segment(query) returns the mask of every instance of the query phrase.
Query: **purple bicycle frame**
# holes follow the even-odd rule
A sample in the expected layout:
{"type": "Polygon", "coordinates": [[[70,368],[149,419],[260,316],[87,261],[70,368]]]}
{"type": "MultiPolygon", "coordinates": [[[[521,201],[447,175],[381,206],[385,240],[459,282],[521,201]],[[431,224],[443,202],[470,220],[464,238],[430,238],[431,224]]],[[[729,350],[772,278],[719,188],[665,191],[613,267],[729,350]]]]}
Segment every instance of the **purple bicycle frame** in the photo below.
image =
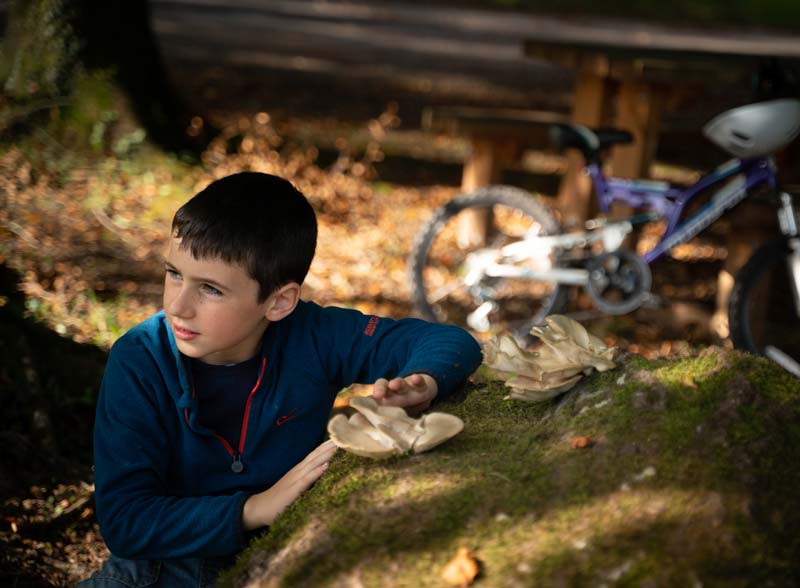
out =
{"type": "Polygon", "coordinates": [[[593,163],[586,167],[594,186],[600,211],[608,214],[612,203],[620,202],[636,209],[648,210],[668,219],[666,228],[658,243],[641,257],[650,265],[677,245],[687,242],[742,200],[755,188],[765,182],[772,190],[778,188],[774,163],[771,158],[742,159],[733,159],[713,170],[688,187],[675,187],[663,182],[638,179],[605,178],[599,164],[593,163]],[[690,217],[681,221],[681,217],[687,205],[700,193],[737,175],[742,175],[739,180],[734,179],[729,183],[721,187],[708,203],[690,217]]]}

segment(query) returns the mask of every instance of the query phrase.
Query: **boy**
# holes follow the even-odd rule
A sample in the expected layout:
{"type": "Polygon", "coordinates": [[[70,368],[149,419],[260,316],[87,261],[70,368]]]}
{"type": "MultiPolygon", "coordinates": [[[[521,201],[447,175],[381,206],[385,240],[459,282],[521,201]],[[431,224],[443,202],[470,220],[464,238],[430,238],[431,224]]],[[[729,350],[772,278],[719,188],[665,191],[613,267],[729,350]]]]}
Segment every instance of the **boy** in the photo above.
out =
{"type": "Polygon", "coordinates": [[[164,310],[119,338],[111,350],[98,401],[94,438],[96,504],[101,530],[112,554],[101,570],[80,586],[213,586],[218,573],[245,544],[248,532],[265,528],[322,475],[337,447],[323,439],[336,392],[354,382],[374,382],[373,395],[378,402],[418,413],[449,394],[481,363],[479,345],[463,329],[411,319],[396,320],[366,316],[354,310],[321,306],[300,300],[300,288],[314,255],[317,232],[315,213],[303,195],[283,178],[248,171],[216,180],[177,211],[165,263],[164,310]]]}

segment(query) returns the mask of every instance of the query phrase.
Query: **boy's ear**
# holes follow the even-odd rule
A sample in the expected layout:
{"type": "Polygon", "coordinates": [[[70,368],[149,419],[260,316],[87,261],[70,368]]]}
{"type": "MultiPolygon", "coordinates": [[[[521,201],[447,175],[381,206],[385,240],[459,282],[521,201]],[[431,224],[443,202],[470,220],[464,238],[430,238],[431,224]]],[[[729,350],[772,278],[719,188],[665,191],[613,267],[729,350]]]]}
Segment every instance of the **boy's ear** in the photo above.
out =
{"type": "Polygon", "coordinates": [[[267,309],[264,316],[271,322],[277,321],[282,319],[289,315],[295,308],[299,300],[300,290],[300,285],[294,282],[291,282],[283,286],[271,294],[267,301],[267,309]]]}

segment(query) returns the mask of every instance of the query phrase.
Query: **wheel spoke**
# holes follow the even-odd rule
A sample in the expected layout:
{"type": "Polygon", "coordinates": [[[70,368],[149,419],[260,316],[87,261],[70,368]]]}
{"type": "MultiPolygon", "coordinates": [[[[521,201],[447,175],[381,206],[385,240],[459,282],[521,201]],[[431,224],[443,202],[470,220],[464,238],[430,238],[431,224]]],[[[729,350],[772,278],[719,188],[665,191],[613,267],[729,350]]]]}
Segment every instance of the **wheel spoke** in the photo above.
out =
{"type": "Polygon", "coordinates": [[[444,299],[456,291],[467,288],[466,284],[460,281],[453,281],[439,288],[428,295],[428,299],[431,304],[437,304],[444,299]]]}

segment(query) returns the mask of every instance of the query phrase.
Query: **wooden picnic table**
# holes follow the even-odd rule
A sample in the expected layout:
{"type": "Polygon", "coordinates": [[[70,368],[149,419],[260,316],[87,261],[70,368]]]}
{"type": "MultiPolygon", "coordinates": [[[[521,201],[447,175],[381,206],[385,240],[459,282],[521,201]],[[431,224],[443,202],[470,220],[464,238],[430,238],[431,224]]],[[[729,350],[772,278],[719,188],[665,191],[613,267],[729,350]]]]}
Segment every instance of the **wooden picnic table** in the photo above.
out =
{"type": "MultiPolygon", "coordinates": [[[[800,60],[800,36],[776,32],[677,28],[621,22],[587,21],[535,30],[524,43],[524,55],[541,59],[575,70],[572,122],[592,127],[611,125],[629,130],[634,136],[634,144],[615,147],[611,159],[613,175],[623,177],[646,177],[655,154],[664,105],[671,93],[696,85],[732,87],[736,84],[750,84],[762,65],[769,60],[800,60]]],[[[564,225],[579,224],[589,216],[590,185],[581,172],[583,163],[577,154],[572,154],[559,194],[559,207],[564,225]]]]}
{"type": "MultiPolygon", "coordinates": [[[[615,146],[611,155],[611,174],[620,177],[647,177],[656,152],[662,116],[667,100],[676,93],[683,94],[716,84],[721,88],[753,88],[753,81],[765,64],[773,65],[788,61],[800,62],[800,35],[774,32],[730,30],[688,29],[594,19],[579,21],[546,19],[532,25],[529,38],[523,42],[525,56],[571,68],[575,73],[572,113],[566,118],[553,113],[457,108],[431,109],[423,123],[424,128],[465,136],[470,139],[472,150],[464,164],[461,189],[466,192],[496,181],[502,167],[517,157],[522,148],[545,144],[546,129],[551,123],[567,121],[591,127],[615,126],[630,131],[634,137],[633,144],[615,146]]],[[[734,275],[760,239],[768,221],[754,224],[752,211],[741,211],[731,216],[727,258],[718,279],[717,308],[710,328],[721,337],[727,336],[727,301],[734,275]]],[[[569,151],[567,171],[560,186],[556,207],[564,228],[579,228],[594,212],[591,208],[591,182],[583,172],[584,161],[578,153],[569,151]]],[[[474,214],[463,223],[461,233],[478,242],[486,229],[487,219],[474,214]]]]}

